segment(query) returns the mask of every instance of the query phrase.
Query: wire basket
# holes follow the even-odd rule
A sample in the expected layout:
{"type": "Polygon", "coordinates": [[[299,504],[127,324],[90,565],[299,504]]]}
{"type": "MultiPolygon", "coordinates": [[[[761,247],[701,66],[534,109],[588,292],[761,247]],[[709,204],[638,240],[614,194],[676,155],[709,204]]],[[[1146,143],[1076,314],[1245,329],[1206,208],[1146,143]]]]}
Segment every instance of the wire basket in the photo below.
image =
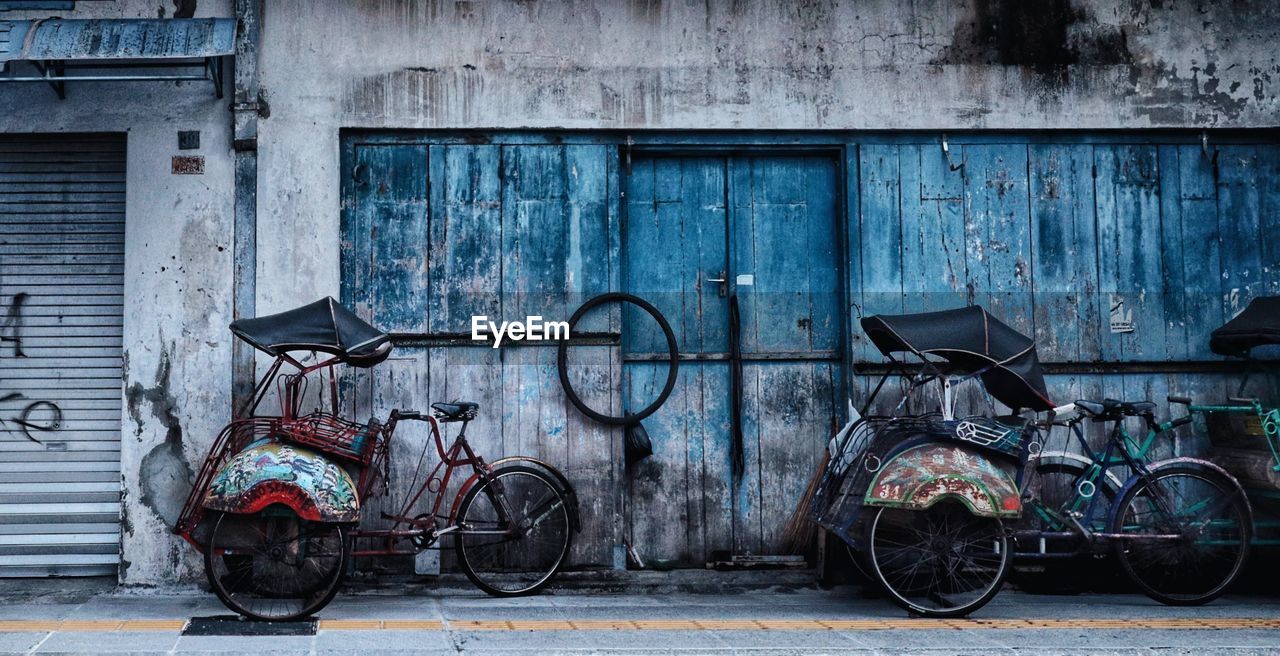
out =
{"type": "Polygon", "coordinates": [[[858,541],[857,531],[853,530],[859,517],[865,492],[892,449],[906,440],[920,435],[937,436],[942,423],[939,415],[925,415],[913,417],[868,417],[859,419],[843,438],[830,445],[830,459],[810,505],[810,513],[816,523],[827,528],[852,544],[858,541]]]}
{"type": "Polygon", "coordinates": [[[278,427],[279,437],[287,441],[366,466],[371,461],[382,426],[376,421],[366,424],[351,422],[329,413],[315,412],[298,418],[281,420],[278,427]]]}

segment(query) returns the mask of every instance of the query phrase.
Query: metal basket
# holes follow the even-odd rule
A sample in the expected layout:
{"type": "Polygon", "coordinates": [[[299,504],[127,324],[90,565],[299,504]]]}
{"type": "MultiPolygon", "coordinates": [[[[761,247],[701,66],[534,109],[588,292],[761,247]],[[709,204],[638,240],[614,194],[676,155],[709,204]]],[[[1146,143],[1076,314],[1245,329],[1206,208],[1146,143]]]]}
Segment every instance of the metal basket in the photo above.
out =
{"type": "Polygon", "coordinates": [[[329,413],[315,412],[298,418],[281,420],[278,426],[279,437],[287,441],[366,466],[371,461],[382,425],[375,421],[367,425],[348,421],[329,413]]]}

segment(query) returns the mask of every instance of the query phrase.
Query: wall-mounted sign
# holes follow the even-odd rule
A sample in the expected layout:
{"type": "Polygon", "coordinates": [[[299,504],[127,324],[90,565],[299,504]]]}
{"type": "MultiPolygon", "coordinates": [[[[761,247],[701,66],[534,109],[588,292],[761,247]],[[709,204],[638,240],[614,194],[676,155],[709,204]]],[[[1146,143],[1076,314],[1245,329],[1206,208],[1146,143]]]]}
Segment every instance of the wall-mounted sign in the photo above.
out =
{"type": "Polygon", "coordinates": [[[172,156],[172,174],[179,175],[202,175],[204,172],[204,156],[172,156]]]}

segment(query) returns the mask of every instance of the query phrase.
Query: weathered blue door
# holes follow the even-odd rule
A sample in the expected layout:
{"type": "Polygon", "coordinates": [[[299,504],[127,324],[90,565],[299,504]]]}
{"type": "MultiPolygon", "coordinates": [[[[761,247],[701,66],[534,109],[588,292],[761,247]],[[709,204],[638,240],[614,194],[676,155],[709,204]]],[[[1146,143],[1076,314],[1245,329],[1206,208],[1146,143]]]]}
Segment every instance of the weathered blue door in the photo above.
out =
{"type": "MultiPolygon", "coordinates": [[[[584,417],[565,401],[556,373],[555,342],[506,342],[501,349],[469,339],[473,316],[497,322],[541,316],[549,321],[566,319],[583,297],[608,291],[617,251],[606,173],[617,154],[597,145],[382,143],[353,138],[345,143],[342,272],[342,298],[364,317],[392,334],[397,347],[390,360],[372,369],[351,372],[344,399],[356,417],[383,416],[392,408],[428,409],[430,402],[460,399],[481,403],[481,412],[466,433],[479,454],[488,459],[527,454],[555,464],[574,482],[582,502],[583,530],[576,538],[570,564],[576,567],[612,567],[617,561],[615,431],[584,417]]],[[[379,510],[397,511],[414,492],[416,465],[428,438],[420,428],[404,424],[391,446],[388,500],[371,500],[366,517],[377,519],[379,510]]],[[[608,355],[582,348],[571,375],[596,382],[576,385],[588,402],[607,409],[621,378],[608,355]]],[[[429,495],[411,515],[429,510],[429,495]]]]}
{"type": "MultiPolygon", "coordinates": [[[[683,352],[680,380],[670,400],[645,423],[655,455],[636,464],[629,479],[629,540],[643,558],[673,559],[684,565],[701,566],[713,549],[762,555],[782,550],[782,527],[800,499],[831,432],[841,396],[841,334],[837,161],[822,154],[745,156],[635,156],[624,184],[626,203],[623,234],[623,289],[653,301],[671,322],[683,352]],[[735,336],[741,355],[741,386],[733,388],[732,340],[735,336]],[[735,476],[732,463],[735,440],[741,439],[742,470],[735,476]],[[740,398],[740,439],[733,423],[733,397],[740,398]]],[[[653,322],[639,312],[623,314],[624,399],[631,410],[647,405],[664,383],[666,368],[658,359],[665,346],[653,322]]]]}

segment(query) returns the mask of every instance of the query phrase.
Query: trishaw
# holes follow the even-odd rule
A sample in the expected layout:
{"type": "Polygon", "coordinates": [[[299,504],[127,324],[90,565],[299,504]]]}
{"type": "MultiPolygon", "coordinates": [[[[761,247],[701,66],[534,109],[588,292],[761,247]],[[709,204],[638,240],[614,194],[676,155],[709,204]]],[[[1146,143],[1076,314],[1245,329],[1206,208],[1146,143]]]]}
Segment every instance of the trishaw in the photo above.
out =
{"type": "MultiPolygon", "coordinates": [[[[1211,447],[1208,458],[1225,468],[1240,480],[1259,516],[1253,546],[1280,547],[1280,406],[1264,404],[1260,397],[1246,395],[1249,382],[1267,374],[1276,375],[1280,361],[1258,358],[1257,353],[1280,345],[1280,296],[1256,298],[1238,315],[1211,333],[1210,348],[1216,354],[1243,359],[1245,372],[1234,395],[1224,404],[1199,404],[1187,395],[1169,396],[1170,403],[1185,405],[1190,413],[1204,416],[1211,447]]],[[[1272,387],[1270,392],[1274,394],[1280,391],[1272,387]]]]}
{"type": "Polygon", "coordinates": [[[961,617],[983,606],[999,592],[1015,557],[1068,558],[1105,546],[1113,550],[1128,574],[1148,596],[1170,604],[1201,604],[1221,594],[1239,573],[1247,557],[1252,514],[1241,488],[1228,473],[1210,462],[1186,457],[1148,463],[1145,456],[1156,436],[1189,422],[1189,417],[1157,424],[1151,402],[1082,401],[1055,407],[1047,394],[1034,342],[977,306],[915,315],[878,315],[862,319],[863,331],[892,364],[863,406],[863,415],[889,378],[901,374],[908,383],[903,397],[889,416],[860,416],[830,444],[830,459],[813,498],[811,512],[816,522],[842,539],[892,601],[916,616],[961,617]],[[1054,427],[1067,427],[1080,437],[1079,424],[1087,420],[1115,423],[1104,449],[1096,453],[1081,436],[1083,455],[1071,452],[1044,453],[1044,434],[1054,427]],[[1010,414],[955,416],[957,385],[978,380],[987,394],[1013,410],[1010,414]],[[1145,441],[1134,440],[1122,426],[1126,418],[1141,418],[1149,427],[1145,441]],[[1039,495],[1040,477],[1064,483],[1066,491],[1039,495]],[[939,393],[931,403],[920,391],[935,382],[939,393]],[[1108,479],[1117,481],[1112,497],[1098,493],[1108,479]],[[915,366],[895,358],[899,353],[914,356],[915,366]],[[935,406],[912,412],[911,403],[935,406]]]}
{"type": "Polygon", "coordinates": [[[390,336],[365,322],[330,297],[280,314],[232,322],[231,333],[275,359],[257,384],[247,417],[234,420],[218,434],[198,475],[174,530],[203,553],[209,585],[227,607],[248,618],[271,621],[301,619],[322,609],[337,592],[352,556],[412,555],[451,538],[458,568],[480,589],[496,597],[530,594],[541,590],[563,566],[579,523],[576,495],[565,477],[549,464],[524,456],[488,462],[473,451],[465,436],[468,422],[478,416],[478,404],[466,402],[434,403],[431,414],[393,409],[386,421],[352,422],[339,417],[337,365],[365,368],[384,362],[392,350],[390,336]],[[393,434],[401,421],[425,421],[430,432],[403,507],[394,513],[381,513],[390,526],[374,529],[359,527],[364,501],[387,491],[386,474],[393,434]],[[281,400],[280,416],[258,416],[256,411],[274,384],[281,400]],[[434,444],[439,463],[418,483],[429,444],[434,444]],[[460,424],[453,442],[446,449],[441,426],[447,423],[460,424]],[[318,389],[308,392],[308,381],[319,379],[318,389]],[[455,493],[448,508],[442,504],[450,491],[455,493]],[[313,402],[322,409],[303,412],[313,402]],[[468,475],[454,479],[456,469],[468,475]]]}

